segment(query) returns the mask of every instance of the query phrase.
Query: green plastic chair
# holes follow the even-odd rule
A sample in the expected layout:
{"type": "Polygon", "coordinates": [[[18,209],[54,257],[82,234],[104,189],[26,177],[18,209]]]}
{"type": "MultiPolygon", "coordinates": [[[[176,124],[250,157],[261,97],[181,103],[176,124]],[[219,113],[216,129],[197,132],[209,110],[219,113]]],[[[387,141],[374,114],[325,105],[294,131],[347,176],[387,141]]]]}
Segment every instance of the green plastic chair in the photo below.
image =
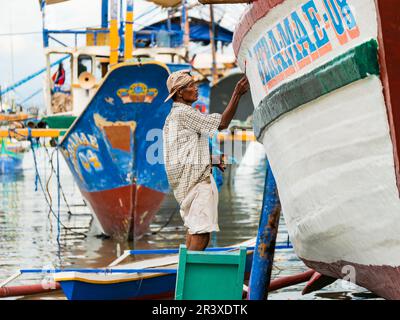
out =
{"type": "Polygon", "coordinates": [[[240,247],[240,250],[232,252],[208,252],[188,251],[185,245],[181,245],[179,253],[179,262],[176,282],[175,299],[178,300],[241,300],[242,296],[246,262],[246,247],[240,247]]]}

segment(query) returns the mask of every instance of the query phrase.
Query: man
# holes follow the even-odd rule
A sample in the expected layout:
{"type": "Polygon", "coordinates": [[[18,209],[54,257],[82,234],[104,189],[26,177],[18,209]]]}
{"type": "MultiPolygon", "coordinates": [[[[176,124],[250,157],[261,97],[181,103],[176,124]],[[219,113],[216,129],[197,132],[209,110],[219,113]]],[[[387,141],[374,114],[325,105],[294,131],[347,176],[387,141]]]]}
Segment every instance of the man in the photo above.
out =
{"type": "Polygon", "coordinates": [[[167,86],[170,94],[165,101],[172,98],[174,102],[171,111],[166,120],[163,130],[164,156],[165,166],[169,183],[180,206],[180,213],[187,231],[186,244],[188,250],[202,251],[207,247],[210,237],[210,232],[219,231],[218,220],[218,191],[211,172],[212,167],[209,146],[209,138],[218,130],[224,130],[228,127],[235,114],[241,96],[249,90],[249,84],[245,76],[237,84],[230,102],[223,114],[203,114],[191,106],[198,98],[198,90],[194,80],[188,71],[178,71],[170,75],[167,81],[167,86]]]}
{"type": "Polygon", "coordinates": [[[65,84],[65,71],[61,62],[58,67],[58,70],[53,74],[52,79],[55,86],[60,87],[65,84]]]}

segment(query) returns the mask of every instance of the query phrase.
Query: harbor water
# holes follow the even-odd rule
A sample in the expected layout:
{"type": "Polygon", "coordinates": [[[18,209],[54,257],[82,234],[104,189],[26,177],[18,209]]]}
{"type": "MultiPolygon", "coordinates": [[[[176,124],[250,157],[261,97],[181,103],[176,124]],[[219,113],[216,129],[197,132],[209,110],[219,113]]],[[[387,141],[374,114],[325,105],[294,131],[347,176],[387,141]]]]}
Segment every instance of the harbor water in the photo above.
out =
{"type": "MultiPolygon", "coordinates": [[[[133,249],[177,248],[184,242],[185,232],[176,201],[171,193],[166,199],[147,233],[141,238],[134,241],[118,241],[103,237],[98,223],[83,199],[60,153],[59,156],[59,174],[61,189],[58,193],[57,184],[57,153],[51,148],[43,146],[35,150],[35,157],[31,151],[24,156],[23,169],[13,174],[0,175],[0,283],[20,269],[81,268],[90,268],[105,267],[121,255],[124,250],[133,249]],[[49,210],[50,204],[53,209],[49,210]]],[[[219,217],[220,233],[212,234],[210,246],[214,247],[231,246],[247,240],[256,236],[263,195],[265,172],[265,159],[260,153],[260,144],[254,147],[253,163],[249,165],[232,166],[224,173],[224,183],[220,192],[219,217]]],[[[320,291],[309,295],[301,296],[304,284],[297,285],[271,293],[268,298],[272,300],[323,299],[375,299],[376,297],[364,289],[341,280],[320,291]]],[[[297,274],[309,269],[299,260],[292,249],[276,251],[272,278],[297,274]]],[[[24,274],[8,285],[34,284],[39,283],[50,275],[44,274],[24,274]]],[[[284,221],[283,215],[281,215],[278,238],[278,244],[283,245],[290,241],[284,221]]],[[[66,299],[60,290],[55,293],[24,297],[18,297],[9,299],[66,299]]]]}

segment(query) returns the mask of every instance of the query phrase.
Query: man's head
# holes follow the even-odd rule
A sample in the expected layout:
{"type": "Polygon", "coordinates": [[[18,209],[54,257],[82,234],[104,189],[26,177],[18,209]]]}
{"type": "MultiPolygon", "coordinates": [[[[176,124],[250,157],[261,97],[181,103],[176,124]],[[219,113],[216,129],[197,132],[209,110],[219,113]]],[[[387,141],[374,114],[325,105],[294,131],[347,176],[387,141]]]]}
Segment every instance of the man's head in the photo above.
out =
{"type": "Polygon", "coordinates": [[[176,102],[180,102],[188,104],[194,103],[198,98],[198,89],[196,84],[194,80],[190,74],[190,70],[183,70],[172,73],[168,78],[167,81],[167,87],[170,94],[165,101],[167,101],[172,98],[176,102]]]}

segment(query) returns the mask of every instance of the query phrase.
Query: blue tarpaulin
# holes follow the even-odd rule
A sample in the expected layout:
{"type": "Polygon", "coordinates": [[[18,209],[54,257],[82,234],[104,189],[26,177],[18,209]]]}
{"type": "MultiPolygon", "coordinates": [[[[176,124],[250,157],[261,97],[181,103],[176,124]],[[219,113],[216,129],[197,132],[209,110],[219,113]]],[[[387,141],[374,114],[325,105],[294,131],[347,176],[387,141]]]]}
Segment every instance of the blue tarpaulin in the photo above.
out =
{"type": "MultiPolygon", "coordinates": [[[[165,43],[163,46],[169,46],[173,47],[178,46],[182,43],[182,36],[183,34],[181,28],[180,19],[174,17],[169,24],[167,19],[146,27],[136,32],[135,37],[137,44],[145,46],[159,42],[165,43]]],[[[206,45],[210,43],[210,39],[209,22],[201,19],[190,18],[190,41],[197,42],[201,42],[206,45]]],[[[216,24],[215,27],[215,41],[220,41],[224,46],[232,42],[233,32],[230,31],[216,24]]]]}

